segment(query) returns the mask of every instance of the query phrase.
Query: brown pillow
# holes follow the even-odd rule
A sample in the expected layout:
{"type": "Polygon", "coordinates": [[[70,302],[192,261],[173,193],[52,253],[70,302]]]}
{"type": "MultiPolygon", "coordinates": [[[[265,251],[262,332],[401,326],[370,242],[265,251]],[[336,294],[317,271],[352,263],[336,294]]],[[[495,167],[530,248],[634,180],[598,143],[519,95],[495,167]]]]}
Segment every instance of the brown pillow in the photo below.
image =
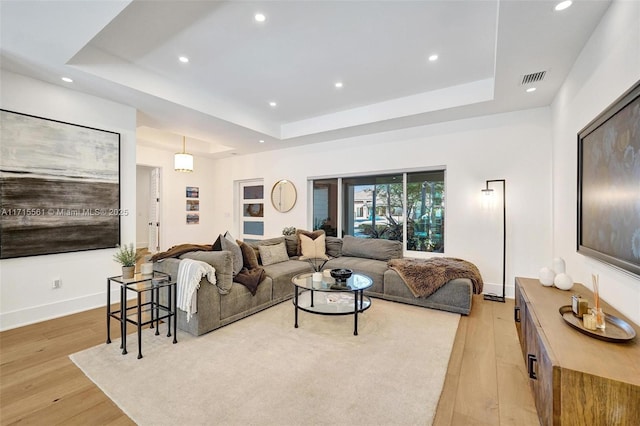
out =
{"type": "Polygon", "coordinates": [[[297,251],[298,243],[299,239],[297,235],[288,235],[286,236],[285,237],[285,243],[287,251],[289,257],[293,257],[297,256],[297,251]]]}
{"type": "Polygon", "coordinates": [[[308,237],[312,240],[314,240],[320,236],[321,235],[325,235],[325,231],[323,230],[310,231],[302,230],[296,230],[297,242],[297,255],[300,256],[302,255],[302,248],[300,238],[299,236],[302,234],[308,237]]]}
{"type": "Polygon", "coordinates": [[[236,241],[240,248],[242,253],[243,261],[243,266],[250,270],[257,268],[259,265],[254,249],[250,246],[239,240],[236,241]]]}

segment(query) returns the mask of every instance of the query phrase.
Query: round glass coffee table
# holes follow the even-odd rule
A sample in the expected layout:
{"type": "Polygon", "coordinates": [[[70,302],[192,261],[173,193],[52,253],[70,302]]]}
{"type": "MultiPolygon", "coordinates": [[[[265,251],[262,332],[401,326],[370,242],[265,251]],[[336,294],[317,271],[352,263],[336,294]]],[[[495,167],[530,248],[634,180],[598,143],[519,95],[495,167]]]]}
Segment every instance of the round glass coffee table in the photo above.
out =
{"type": "Polygon", "coordinates": [[[295,328],[298,328],[298,310],[321,315],[354,315],[354,335],[358,335],[358,313],[362,313],[371,306],[371,299],[363,294],[365,289],[370,288],[373,284],[372,278],[355,272],[346,281],[336,282],[335,278],[323,276],[321,281],[313,281],[313,273],[296,274],[292,279],[295,289],[293,303],[295,307],[295,328]]]}

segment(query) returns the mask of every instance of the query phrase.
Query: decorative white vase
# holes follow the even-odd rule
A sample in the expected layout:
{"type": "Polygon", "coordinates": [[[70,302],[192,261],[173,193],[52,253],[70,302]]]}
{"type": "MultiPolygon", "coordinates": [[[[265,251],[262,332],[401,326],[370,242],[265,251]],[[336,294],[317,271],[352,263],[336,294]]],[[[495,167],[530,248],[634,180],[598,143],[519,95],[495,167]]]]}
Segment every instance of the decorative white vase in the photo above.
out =
{"type": "Polygon", "coordinates": [[[572,277],[565,273],[561,273],[556,275],[554,281],[554,285],[558,288],[562,290],[568,290],[572,288],[574,283],[573,282],[572,277]]]}
{"type": "Polygon", "coordinates": [[[555,272],[549,268],[548,267],[544,267],[540,269],[539,274],[539,279],[540,283],[544,286],[552,286],[554,283],[555,272]]]}
{"type": "Polygon", "coordinates": [[[562,274],[566,273],[566,265],[564,259],[560,258],[561,257],[557,257],[553,259],[552,263],[552,267],[553,271],[557,274],[562,274]]]}
{"type": "Polygon", "coordinates": [[[153,273],[153,263],[148,262],[146,263],[142,263],[141,266],[140,270],[141,274],[145,274],[148,275],[153,273]]]}

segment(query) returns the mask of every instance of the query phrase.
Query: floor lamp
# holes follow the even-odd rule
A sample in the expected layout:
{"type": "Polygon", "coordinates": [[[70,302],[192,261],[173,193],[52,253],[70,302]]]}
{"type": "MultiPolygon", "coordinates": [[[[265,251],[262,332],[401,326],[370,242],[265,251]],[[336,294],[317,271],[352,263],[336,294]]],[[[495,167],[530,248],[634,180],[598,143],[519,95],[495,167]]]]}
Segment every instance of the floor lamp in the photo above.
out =
{"type": "Polygon", "coordinates": [[[498,179],[496,180],[487,180],[485,189],[481,189],[484,196],[492,196],[494,190],[488,187],[490,183],[498,182],[502,182],[502,194],[503,216],[503,247],[502,270],[502,295],[500,296],[493,294],[485,294],[483,299],[498,302],[505,302],[506,276],[506,183],[505,179],[498,179]]]}

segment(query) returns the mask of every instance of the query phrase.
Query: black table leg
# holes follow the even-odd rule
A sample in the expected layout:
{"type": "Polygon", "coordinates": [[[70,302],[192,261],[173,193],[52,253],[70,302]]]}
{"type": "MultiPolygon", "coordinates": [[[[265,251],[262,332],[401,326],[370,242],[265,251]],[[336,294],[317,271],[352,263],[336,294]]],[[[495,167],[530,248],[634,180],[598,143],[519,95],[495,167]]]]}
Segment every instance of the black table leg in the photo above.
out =
{"type": "Polygon", "coordinates": [[[109,344],[111,343],[110,334],[110,321],[111,317],[110,298],[110,279],[107,279],[107,318],[106,316],[107,324],[107,338],[106,343],[109,344]]]}
{"type": "MultiPolygon", "coordinates": [[[[160,313],[159,308],[159,289],[156,287],[151,290],[152,296],[152,301],[151,310],[153,314],[155,312],[155,327],[156,329],[155,334],[156,336],[160,334],[159,329],[159,323],[160,325],[159,317],[160,313]]],[[[152,325],[153,323],[154,321],[152,321],[152,325]]]]}
{"type": "MultiPolygon", "coordinates": [[[[154,329],[152,328],[157,328],[157,324],[155,319],[157,318],[157,313],[154,309],[155,303],[155,297],[153,287],[150,292],[151,294],[151,305],[150,314],[151,312],[150,327],[148,328],[154,329]]],[[[156,335],[158,334],[156,331],[156,335]]]]}
{"type": "Polygon", "coordinates": [[[314,307],[314,292],[313,290],[309,290],[311,291],[311,302],[310,307],[314,307]]]}
{"type": "Polygon", "coordinates": [[[127,316],[126,295],[126,286],[122,283],[120,294],[120,306],[121,328],[121,346],[123,355],[127,354],[126,343],[126,325],[127,319],[126,321],[127,316]]]}
{"type": "Polygon", "coordinates": [[[358,336],[358,330],[357,332],[358,326],[358,291],[355,291],[354,294],[354,335],[358,336]]]}
{"type": "MultiPolygon", "coordinates": [[[[171,309],[173,305],[172,300],[172,296],[171,285],[169,285],[168,287],[167,285],[168,293],[168,306],[167,304],[168,309],[171,309]]],[[[171,316],[170,314],[167,318],[168,323],[167,326],[167,337],[171,337],[171,316]]],[[[159,292],[158,295],[159,297],[159,292]]]]}
{"type": "MultiPolygon", "coordinates": [[[[173,344],[177,344],[177,285],[175,282],[174,284],[169,286],[169,292],[171,293],[173,287],[174,295],[173,302],[173,306],[169,305],[173,310],[173,321],[174,335],[173,344]]],[[[171,315],[168,320],[171,321],[171,315]]]]}
{"type": "Polygon", "coordinates": [[[141,304],[141,300],[142,292],[138,292],[137,295],[137,317],[138,351],[138,357],[136,358],[140,359],[143,357],[141,351],[142,346],[141,337],[141,327],[142,321],[141,304]]]}
{"type": "Polygon", "coordinates": [[[294,304],[295,308],[295,322],[294,327],[297,328],[298,328],[298,303],[299,297],[298,293],[299,289],[298,286],[295,286],[294,304]]]}

